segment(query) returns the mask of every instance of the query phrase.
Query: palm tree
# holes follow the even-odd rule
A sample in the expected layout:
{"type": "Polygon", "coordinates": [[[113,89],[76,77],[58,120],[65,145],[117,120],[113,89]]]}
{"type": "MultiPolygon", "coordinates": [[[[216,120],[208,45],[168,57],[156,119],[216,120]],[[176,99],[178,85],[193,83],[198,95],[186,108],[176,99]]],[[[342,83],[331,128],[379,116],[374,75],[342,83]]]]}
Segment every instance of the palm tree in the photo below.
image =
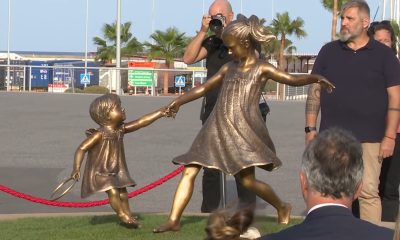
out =
{"type": "Polygon", "coordinates": [[[397,24],[396,20],[391,20],[391,25],[394,31],[394,35],[397,36],[398,39],[400,36],[400,27],[398,23],[397,24]]]}
{"type": "Polygon", "coordinates": [[[400,56],[399,52],[400,50],[400,27],[398,23],[397,24],[396,20],[391,20],[391,25],[393,29],[395,38],[396,39],[396,43],[394,44],[396,44],[397,52],[397,56],[400,56]]]}
{"type": "Polygon", "coordinates": [[[337,35],[336,27],[337,25],[337,17],[339,13],[339,9],[343,8],[341,7],[349,0],[321,0],[321,2],[324,8],[331,12],[332,12],[332,17],[331,36],[331,40],[335,40],[337,35]]]}
{"type": "MultiPolygon", "coordinates": [[[[267,59],[268,58],[273,58],[277,59],[279,56],[280,45],[280,41],[277,39],[273,39],[275,40],[272,40],[262,44],[261,47],[263,57],[267,59]]],[[[292,54],[295,50],[296,52],[296,47],[294,46],[293,45],[292,41],[286,38],[284,50],[285,53],[292,54]]],[[[265,25],[263,26],[269,30],[267,31],[273,32],[273,31],[270,26],[267,26],[266,23],[267,23],[266,19],[262,18],[260,20],[260,24],[265,25]]]]}
{"type": "MultiPolygon", "coordinates": [[[[279,45],[278,64],[279,69],[283,70],[285,69],[284,60],[284,53],[285,49],[288,45],[287,44],[287,35],[295,35],[298,39],[307,36],[307,35],[303,28],[304,26],[304,21],[299,16],[294,20],[290,19],[288,12],[281,13],[283,14],[277,13],[275,18],[269,27],[271,32],[278,38],[280,46],[279,45]]],[[[278,88],[279,96],[283,96],[283,87],[281,84],[279,90],[278,88]]]]}
{"type": "MultiPolygon", "coordinates": [[[[275,39],[271,41],[262,45],[262,50],[265,57],[266,58],[273,58],[278,59],[279,55],[280,47],[280,40],[276,39],[275,39]]],[[[284,50],[285,53],[291,54],[297,50],[297,49],[293,44],[293,42],[289,39],[286,38],[284,50]]]]}
{"type": "Polygon", "coordinates": [[[304,23],[303,19],[299,18],[299,17],[294,20],[290,19],[288,12],[281,13],[277,13],[275,18],[270,26],[270,29],[274,35],[276,35],[279,40],[280,44],[278,58],[278,67],[283,70],[284,68],[284,53],[285,49],[288,45],[286,43],[288,35],[294,35],[298,38],[306,37],[307,35],[303,28],[304,27],[304,23]]]}
{"type": "MultiPolygon", "coordinates": [[[[166,63],[166,67],[169,68],[172,66],[175,58],[182,57],[184,53],[184,49],[186,48],[188,40],[184,35],[186,33],[180,33],[178,29],[174,27],[169,27],[165,32],[158,30],[153,33],[150,37],[154,40],[154,44],[145,41],[144,45],[149,48],[149,53],[148,58],[152,59],[157,57],[164,58],[166,63]]],[[[168,78],[169,80],[168,70],[164,74],[163,86],[164,90],[164,94],[168,94],[168,89],[169,85],[168,78]]]]}
{"type": "MultiPolygon", "coordinates": [[[[104,39],[100,37],[94,37],[93,40],[98,47],[97,49],[96,60],[100,60],[104,62],[111,62],[116,56],[116,42],[117,38],[116,33],[116,23],[111,24],[105,24],[102,29],[104,37],[104,39]]],[[[121,56],[128,55],[143,51],[143,47],[141,43],[134,37],[132,37],[132,33],[130,32],[131,22],[127,22],[121,25],[121,56]]]]}

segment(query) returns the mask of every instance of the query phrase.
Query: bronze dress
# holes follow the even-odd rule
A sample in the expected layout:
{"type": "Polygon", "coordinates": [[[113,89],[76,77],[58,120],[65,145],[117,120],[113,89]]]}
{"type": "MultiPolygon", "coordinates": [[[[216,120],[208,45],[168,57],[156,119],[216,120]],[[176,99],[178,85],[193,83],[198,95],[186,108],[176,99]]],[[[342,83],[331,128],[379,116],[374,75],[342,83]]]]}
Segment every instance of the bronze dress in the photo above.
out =
{"type": "Polygon", "coordinates": [[[265,123],[262,118],[259,108],[259,101],[261,92],[265,85],[265,81],[260,80],[259,61],[248,73],[237,72],[236,68],[232,64],[225,75],[217,101],[212,112],[193,142],[191,147],[187,153],[173,159],[174,164],[184,164],[182,165],[195,164],[210,168],[215,168],[220,170],[227,174],[235,175],[243,169],[253,166],[258,166],[270,171],[279,167],[281,163],[275,152],[275,148],[270,137],[265,123]]]}
{"type": "Polygon", "coordinates": [[[91,149],[88,154],[82,182],[81,195],[82,199],[90,195],[97,192],[103,192],[115,188],[123,188],[129,186],[135,186],[136,184],[131,178],[129,174],[125,159],[124,145],[123,144],[124,128],[123,125],[115,131],[110,130],[104,127],[101,127],[95,131],[101,132],[102,138],[100,142],[91,149]]]}

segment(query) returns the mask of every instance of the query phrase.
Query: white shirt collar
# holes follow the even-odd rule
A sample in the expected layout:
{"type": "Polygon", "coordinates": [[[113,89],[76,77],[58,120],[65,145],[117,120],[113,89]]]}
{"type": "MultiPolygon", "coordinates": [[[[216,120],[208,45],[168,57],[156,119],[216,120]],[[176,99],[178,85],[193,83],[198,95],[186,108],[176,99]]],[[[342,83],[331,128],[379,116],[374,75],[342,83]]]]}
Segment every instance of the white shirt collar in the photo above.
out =
{"type": "Polygon", "coordinates": [[[307,215],[311,213],[313,211],[319,208],[327,206],[339,206],[347,208],[346,206],[342,204],[332,203],[326,203],[322,204],[318,204],[314,206],[308,211],[307,215]]]}

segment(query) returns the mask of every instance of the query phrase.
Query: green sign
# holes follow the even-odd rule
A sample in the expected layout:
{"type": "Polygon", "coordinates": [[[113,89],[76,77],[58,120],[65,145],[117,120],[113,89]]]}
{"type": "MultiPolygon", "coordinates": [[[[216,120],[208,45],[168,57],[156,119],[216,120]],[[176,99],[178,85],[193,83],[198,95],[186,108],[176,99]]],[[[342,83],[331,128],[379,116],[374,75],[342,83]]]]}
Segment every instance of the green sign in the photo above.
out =
{"type": "Polygon", "coordinates": [[[154,71],[155,70],[129,70],[128,73],[128,84],[132,86],[139,86],[150,87],[153,85],[154,71]]]}

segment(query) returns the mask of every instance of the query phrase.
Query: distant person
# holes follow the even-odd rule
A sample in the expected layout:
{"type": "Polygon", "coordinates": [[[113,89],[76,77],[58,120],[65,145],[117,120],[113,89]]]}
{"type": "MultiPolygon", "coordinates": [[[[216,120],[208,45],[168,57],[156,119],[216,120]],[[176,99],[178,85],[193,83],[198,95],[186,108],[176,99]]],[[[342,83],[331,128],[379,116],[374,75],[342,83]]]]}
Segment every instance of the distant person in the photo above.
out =
{"type": "Polygon", "coordinates": [[[275,148],[259,111],[259,100],[262,90],[269,79],[286,84],[298,86],[318,82],[329,91],[333,88],[329,81],[318,75],[309,75],[293,76],[277,69],[272,65],[256,56],[255,43],[267,42],[274,38],[255,15],[248,18],[239,14],[237,20],[231,22],[223,31],[222,38],[234,60],[227,63],[212,77],[206,82],[200,86],[192,89],[187,93],[173,100],[167,107],[167,116],[175,116],[181,106],[197,99],[216,87],[221,87],[215,106],[208,119],[197,135],[188,151],[184,154],[174,158],[172,163],[184,165],[184,169],[176,190],[168,221],[152,231],[156,233],[168,231],[178,231],[180,227],[180,218],[192,195],[196,177],[202,167],[214,168],[222,171],[227,174],[236,175],[244,186],[275,208],[278,216],[278,224],[289,224],[291,205],[281,200],[271,186],[255,178],[255,167],[259,167],[267,171],[271,171],[279,167],[282,163],[275,153],[275,148]]]}
{"type": "Polygon", "coordinates": [[[384,20],[380,22],[373,22],[371,23],[369,28],[368,29],[368,35],[378,41],[392,49],[395,54],[397,54],[397,42],[393,27],[392,26],[389,20],[384,20]]]}
{"type": "Polygon", "coordinates": [[[320,131],[335,126],[341,127],[352,132],[362,144],[363,151],[364,167],[363,189],[359,197],[360,217],[365,220],[379,224],[381,220],[381,202],[378,189],[381,164],[383,159],[392,156],[394,149],[400,115],[400,67],[399,62],[392,50],[367,35],[370,19],[370,10],[368,4],[362,0],[351,0],[343,5],[341,12],[341,20],[340,39],[329,43],[322,47],[315,62],[312,73],[322,75],[331,81],[337,87],[331,95],[320,91],[320,86],[314,84],[310,86],[306,103],[306,122],[305,133],[306,143],[310,142],[317,134],[317,117],[321,109],[320,131]]]}
{"type": "MultiPolygon", "coordinates": [[[[228,49],[223,43],[221,36],[224,27],[232,21],[234,17],[231,5],[228,0],[215,0],[209,8],[208,15],[203,16],[200,30],[187,47],[182,60],[187,64],[191,64],[206,59],[207,79],[214,75],[224,64],[232,60],[232,58],[228,53],[228,49]],[[212,36],[208,36],[208,29],[214,33],[212,36]]],[[[202,190],[202,199],[201,212],[209,213],[219,208],[221,197],[221,170],[211,168],[203,167],[202,190]]],[[[205,94],[201,111],[201,119],[203,125],[206,122],[215,105],[220,89],[218,86],[205,94]]],[[[238,178],[235,177],[237,192],[241,207],[242,206],[254,205],[256,201],[256,195],[252,192],[243,187],[238,178]]]]}
{"type": "MultiPolygon", "coordinates": [[[[399,195],[400,173],[400,125],[398,126],[393,156],[383,160],[381,169],[379,189],[379,193],[382,203],[382,216],[381,220],[387,222],[395,222],[399,207],[399,195]]],[[[380,22],[371,22],[368,32],[371,37],[391,48],[396,55],[397,49],[396,37],[390,21],[385,20],[380,22]]]]}
{"type": "Polygon", "coordinates": [[[125,158],[123,139],[124,134],[133,132],[152,123],[165,115],[165,109],[161,109],[130,122],[124,123],[126,117],[124,108],[122,108],[119,96],[114,94],[105,94],[95,99],[90,105],[89,113],[91,117],[100,127],[96,129],[91,129],[87,131],[87,138],[80,144],[75,153],[73,168],[71,175],[72,179],[79,180],[81,175],[81,167],[85,154],[88,153],[88,155],[83,176],[81,192],[82,199],[99,192],[106,192],[112,209],[116,212],[122,225],[131,228],[138,228],[139,224],[136,217],[134,217],[130,209],[128,195],[126,187],[132,187],[136,185],[130,176],[127,166],[125,158]]]}
{"type": "Polygon", "coordinates": [[[387,229],[357,218],[352,215],[351,209],[352,201],[357,198],[360,193],[363,184],[362,182],[363,170],[362,149],[361,145],[355,137],[349,132],[340,128],[331,128],[321,132],[315,139],[311,141],[304,151],[301,165],[300,178],[301,191],[308,210],[307,216],[302,223],[288,228],[278,233],[268,235],[261,238],[261,240],[312,240],[316,239],[327,240],[353,240],[357,239],[364,240],[392,240],[393,236],[393,230],[387,229]]]}

